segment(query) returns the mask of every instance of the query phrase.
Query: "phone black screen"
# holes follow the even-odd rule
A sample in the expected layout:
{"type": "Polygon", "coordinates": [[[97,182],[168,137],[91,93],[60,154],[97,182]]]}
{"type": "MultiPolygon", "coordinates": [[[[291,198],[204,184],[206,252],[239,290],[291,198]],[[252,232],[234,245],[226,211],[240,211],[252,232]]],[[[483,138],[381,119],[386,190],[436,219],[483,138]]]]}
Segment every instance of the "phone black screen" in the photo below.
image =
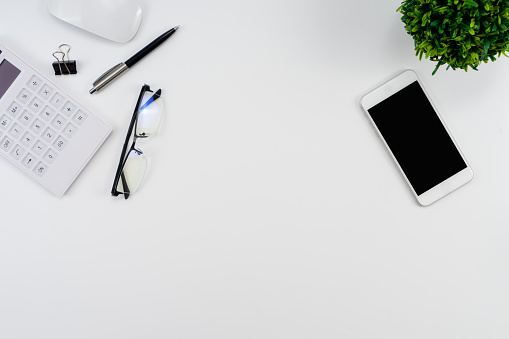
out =
{"type": "Polygon", "coordinates": [[[418,196],[467,167],[465,163],[418,82],[416,81],[368,110],[369,113],[418,196]]]}

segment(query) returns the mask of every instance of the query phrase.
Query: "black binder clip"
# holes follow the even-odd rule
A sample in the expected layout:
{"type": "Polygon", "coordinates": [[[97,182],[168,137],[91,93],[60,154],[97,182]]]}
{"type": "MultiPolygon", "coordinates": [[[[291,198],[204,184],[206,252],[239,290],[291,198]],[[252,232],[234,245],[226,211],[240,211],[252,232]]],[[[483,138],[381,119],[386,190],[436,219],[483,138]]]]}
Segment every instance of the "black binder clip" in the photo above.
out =
{"type": "Polygon", "coordinates": [[[55,72],[55,75],[60,75],[77,74],[76,61],[74,60],[69,60],[69,53],[71,48],[68,44],[63,44],[59,46],[59,51],[54,52],[53,55],[57,61],[52,63],[53,68],[55,72]],[[66,52],[61,51],[63,46],[68,48],[66,52]],[[55,55],[60,54],[62,59],[60,59],[55,55]],[[67,62],[65,59],[67,56],[67,62]]]}

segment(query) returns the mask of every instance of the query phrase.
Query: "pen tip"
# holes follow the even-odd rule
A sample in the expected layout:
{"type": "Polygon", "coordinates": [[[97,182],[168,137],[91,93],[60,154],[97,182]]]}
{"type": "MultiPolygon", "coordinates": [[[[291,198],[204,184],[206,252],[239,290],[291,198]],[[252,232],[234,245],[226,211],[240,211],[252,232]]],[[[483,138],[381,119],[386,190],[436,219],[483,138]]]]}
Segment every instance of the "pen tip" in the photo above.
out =
{"type": "Polygon", "coordinates": [[[89,91],[90,94],[94,94],[92,93],[96,92],[96,90],[97,89],[93,88],[89,91]]]}
{"type": "Polygon", "coordinates": [[[179,29],[180,25],[178,25],[174,28],[175,30],[179,29]]]}

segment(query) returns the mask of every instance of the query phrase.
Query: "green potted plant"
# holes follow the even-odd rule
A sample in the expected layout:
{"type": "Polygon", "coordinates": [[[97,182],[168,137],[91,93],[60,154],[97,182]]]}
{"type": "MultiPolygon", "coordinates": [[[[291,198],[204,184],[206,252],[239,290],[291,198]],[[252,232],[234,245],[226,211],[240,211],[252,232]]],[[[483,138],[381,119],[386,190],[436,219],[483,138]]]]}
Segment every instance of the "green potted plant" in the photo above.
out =
{"type": "Polygon", "coordinates": [[[434,75],[440,66],[447,64],[447,68],[468,70],[469,67],[476,70],[481,62],[495,61],[501,54],[505,55],[509,47],[509,0],[404,0],[398,10],[402,15],[401,19],[405,24],[405,29],[414,39],[416,55],[422,60],[422,56],[436,62],[436,66],[432,74],[434,75]]]}

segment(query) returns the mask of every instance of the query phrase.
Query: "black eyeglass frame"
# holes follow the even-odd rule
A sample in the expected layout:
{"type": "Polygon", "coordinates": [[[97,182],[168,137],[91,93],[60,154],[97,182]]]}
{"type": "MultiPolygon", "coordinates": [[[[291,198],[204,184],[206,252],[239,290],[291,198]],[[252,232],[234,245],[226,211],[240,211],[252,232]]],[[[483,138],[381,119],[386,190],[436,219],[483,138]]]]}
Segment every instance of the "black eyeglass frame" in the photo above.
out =
{"type": "MultiPolygon", "coordinates": [[[[112,196],[116,196],[123,194],[126,200],[130,195],[129,189],[123,172],[124,166],[130,153],[134,150],[139,153],[142,154],[141,150],[135,148],[135,145],[138,138],[145,138],[149,136],[138,136],[136,132],[137,124],[139,115],[143,107],[140,107],[144,96],[147,91],[153,93],[149,85],[144,84],[141,89],[134,112],[133,113],[126,137],[121,153],[119,162],[115,176],[111,192],[112,196]],[[123,187],[126,188],[125,192],[119,192],[117,188],[119,180],[122,180],[123,187]],[[128,150],[128,148],[130,139],[134,131],[133,140],[128,150]]],[[[143,106],[146,106],[161,97],[161,89],[158,89],[153,95],[143,106]]]]}

